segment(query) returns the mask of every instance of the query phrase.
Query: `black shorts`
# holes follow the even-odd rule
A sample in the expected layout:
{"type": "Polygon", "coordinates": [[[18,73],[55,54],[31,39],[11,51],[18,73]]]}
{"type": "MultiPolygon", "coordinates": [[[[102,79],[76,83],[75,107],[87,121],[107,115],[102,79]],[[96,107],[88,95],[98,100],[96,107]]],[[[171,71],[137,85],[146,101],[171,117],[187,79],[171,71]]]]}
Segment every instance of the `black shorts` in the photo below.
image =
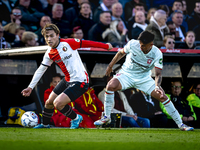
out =
{"type": "Polygon", "coordinates": [[[62,92],[66,94],[70,99],[73,102],[74,101],[86,92],[89,86],[89,83],[81,82],[67,82],[64,77],[54,89],[53,88],[54,93],[56,93],[58,95],[62,93],[62,92]]]}

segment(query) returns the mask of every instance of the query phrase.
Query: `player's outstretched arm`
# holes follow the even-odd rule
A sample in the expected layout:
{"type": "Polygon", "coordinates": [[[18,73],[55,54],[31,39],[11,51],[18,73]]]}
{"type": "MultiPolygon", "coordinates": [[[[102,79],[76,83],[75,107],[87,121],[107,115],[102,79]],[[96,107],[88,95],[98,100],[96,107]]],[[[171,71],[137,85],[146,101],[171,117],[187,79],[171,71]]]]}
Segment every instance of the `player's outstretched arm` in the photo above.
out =
{"type": "Polygon", "coordinates": [[[34,75],[31,82],[28,87],[21,92],[22,95],[26,97],[29,96],[30,96],[31,93],[33,88],[34,88],[40,79],[47,69],[47,66],[41,65],[39,67],[34,74],[34,75]]]}
{"type": "Polygon", "coordinates": [[[32,92],[32,88],[29,87],[27,88],[23,90],[22,90],[21,94],[25,97],[31,96],[30,95],[32,92]]]}

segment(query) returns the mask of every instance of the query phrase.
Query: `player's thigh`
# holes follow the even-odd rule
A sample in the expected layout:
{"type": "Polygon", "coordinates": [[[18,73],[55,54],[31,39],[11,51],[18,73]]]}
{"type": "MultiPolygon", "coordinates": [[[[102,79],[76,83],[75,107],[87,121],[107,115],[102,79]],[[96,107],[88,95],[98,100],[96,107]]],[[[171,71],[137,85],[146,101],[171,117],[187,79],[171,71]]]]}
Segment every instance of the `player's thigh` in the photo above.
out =
{"type": "Polygon", "coordinates": [[[117,73],[113,78],[113,79],[117,79],[119,82],[120,83],[118,87],[119,89],[117,90],[124,90],[134,87],[134,82],[128,75],[121,73],[117,73]]]}
{"type": "Polygon", "coordinates": [[[115,91],[123,89],[122,88],[121,84],[117,78],[112,78],[108,83],[106,87],[106,90],[115,91]]]}
{"type": "Polygon", "coordinates": [[[155,88],[155,80],[154,79],[150,77],[146,77],[146,78],[137,79],[137,81],[135,83],[135,88],[139,89],[139,90],[144,92],[145,93],[149,95],[151,95],[152,92],[155,88]]]}
{"type": "Polygon", "coordinates": [[[59,95],[71,84],[64,79],[66,78],[63,78],[57,85],[53,90],[54,93],[58,95],[59,95]]]}
{"type": "Polygon", "coordinates": [[[56,107],[57,108],[61,107],[71,102],[75,101],[75,100],[86,92],[89,86],[89,84],[88,83],[80,82],[71,82],[73,83],[69,83],[69,85],[62,93],[57,96],[54,102],[54,104],[56,107]]]}

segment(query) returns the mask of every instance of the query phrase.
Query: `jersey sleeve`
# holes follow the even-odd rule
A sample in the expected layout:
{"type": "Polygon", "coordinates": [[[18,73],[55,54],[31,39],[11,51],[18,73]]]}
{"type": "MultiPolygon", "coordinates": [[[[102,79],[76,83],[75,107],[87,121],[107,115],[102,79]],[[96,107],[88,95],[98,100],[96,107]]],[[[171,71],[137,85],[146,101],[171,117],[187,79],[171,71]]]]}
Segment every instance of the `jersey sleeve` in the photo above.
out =
{"type": "Polygon", "coordinates": [[[44,66],[51,66],[51,65],[53,62],[53,60],[51,60],[48,54],[48,50],[47,50],[43,58],[42,63],[44,66]]]}
{"type": "Polygon", "coordinates": [[[125,53],[129,53],[130,51],[132,41],[133,42],[135,41],[133,40],[130,41],[125,45],[124,50],[125,53]]]}
{"type": "Polygon", "coordinates": [[[87,40],[83,40],[70,38],[71,39],[62,39],[61,42],[64,41],[68,43],[73,50],[75,50],[79,48],[84,48],[91,47],[102,48],[107,49],[109,48],[108,44],[103,44],[105,43],[91,41],[87,40]]]}
{"type": "MultiPolygon", "coordinates": [[[[163,66],[163,57],[162,52],[159,52],[157,55],[154,66],[156,66],[154,67],[162,70],[163,66]]],[[[159,49],[159,51],[160,51],[160,50],[159,49]]]]}

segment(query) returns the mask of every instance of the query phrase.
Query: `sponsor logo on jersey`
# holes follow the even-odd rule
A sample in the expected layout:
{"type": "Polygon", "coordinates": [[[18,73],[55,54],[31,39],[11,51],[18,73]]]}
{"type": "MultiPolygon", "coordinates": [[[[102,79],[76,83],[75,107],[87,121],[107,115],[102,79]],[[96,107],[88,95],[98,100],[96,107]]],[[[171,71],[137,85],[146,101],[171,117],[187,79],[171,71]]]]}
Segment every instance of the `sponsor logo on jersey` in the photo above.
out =
{"type": "Polygon", "coordinates": [[[117,72],[116,76],[120,76],[122,74],[118,73],[117,72]]]}
{"type": "Polygon", "coordinates": [[[67,47],[65,45],[63,48],[63,51],[67,52],[65,51],[67,51],[67,47]]]}
{"type": "Polygon", "coordinates": [[[150,59],[148,59],[147,62],[147,64],[151,64],[152,60],[150,59]]]}
{"type": "Polygon", "coordinates": [[[54,61],[57,63],[59,63],[65,60],[66,59],[68,59],[72,57],[72,54],[68,55],[70,56],[65,56],[65,57],[54,61]]]}
{"type": "Polygon", "coordinates": [[[76,42],[80,42],[80,39],[78,39],[74,38],[74,39],[76,42]]]}
{"type": "Polygon", "coordinates": [[[132,59],[131,58],[132,63],[134,63],[138,65],[139,66],[143,67],[144,70],[144,68],[147,69],[150,67],[146,66],[142,65],[143,64],[138,63],[132,59]]]}
{"type": "Polygon", "coordinates": [[[134,56],[138,56],[133,53],[132,54],[134,56]]]}
{"type": "Polygon", "coordinates": [[[159,59],[159,63],[162,64],[163,59],[161,59],[163,58],[159,59]]]}

